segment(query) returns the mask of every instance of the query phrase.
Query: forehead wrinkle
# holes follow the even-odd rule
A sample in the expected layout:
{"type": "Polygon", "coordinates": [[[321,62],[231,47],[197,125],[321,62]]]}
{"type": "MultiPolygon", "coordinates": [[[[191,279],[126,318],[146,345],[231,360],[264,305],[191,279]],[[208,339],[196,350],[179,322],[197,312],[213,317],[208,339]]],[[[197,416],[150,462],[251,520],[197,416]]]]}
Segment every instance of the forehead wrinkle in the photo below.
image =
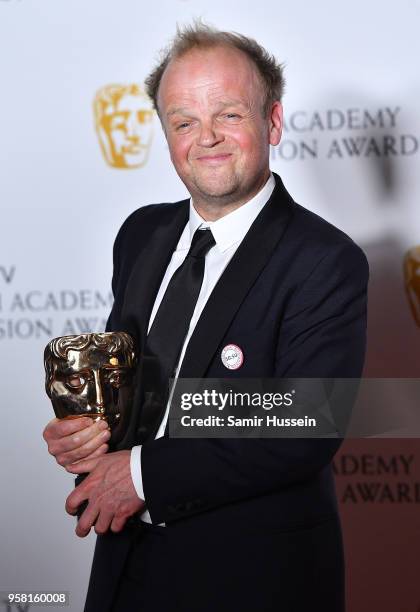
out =
{"type": "MultiPolygon", "coordinates": [[[[240,97],[230,97],[228,93],[222,88],[218,86],[208,92],[208,89],[202,91],[198,91],[198,95],[189,97],[182,103],[172,108],[170,103],[166,116],[170,117],[176,114],[187,114],[193,112],[197,107],[202,110],[206,110],[211,107],[215,112],[234,105],[239,105],[249,110],[252,106],[251,102],[248,96],[242,100],[240,97]]],[[[204,85],[193,88],[198,90],[205,86],[204,85]]]]}

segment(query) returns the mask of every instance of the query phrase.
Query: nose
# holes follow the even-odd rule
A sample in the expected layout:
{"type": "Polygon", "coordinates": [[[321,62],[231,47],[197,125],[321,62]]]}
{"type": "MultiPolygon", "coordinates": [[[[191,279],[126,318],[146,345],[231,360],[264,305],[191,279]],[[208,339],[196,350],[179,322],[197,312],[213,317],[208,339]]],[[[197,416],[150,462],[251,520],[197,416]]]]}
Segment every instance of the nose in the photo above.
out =
{"type": "Polygon", "coordinates": [[[93,373],[94,377],[95,395],[95,406],[102,408],[104,407],[104,402],[101,383],[99,372],[100,371],[94,370],[93,373]]]}
{"type": "Polygon", "coordinates": [[[215,125],[212,120],[207,120],[209,121],[202,122],[200,128],[197,141],[197,145],[204,147],[212,147],[219,143],[223,140],[222,134],[217,130],[215,125]]]}
{"type": "Polygon", "coordinates": [[[132,113],[126,123],[126,137],[129,141],[137,143],[139,140],[138,126],[135,117],[134,118],[132,113]]]}

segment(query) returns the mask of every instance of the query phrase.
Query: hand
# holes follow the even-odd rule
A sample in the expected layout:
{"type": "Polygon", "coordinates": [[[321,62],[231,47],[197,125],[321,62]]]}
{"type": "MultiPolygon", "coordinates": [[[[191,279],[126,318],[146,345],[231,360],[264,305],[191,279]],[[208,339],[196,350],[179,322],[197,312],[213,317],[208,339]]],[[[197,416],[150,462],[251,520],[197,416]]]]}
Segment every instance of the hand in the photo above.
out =
{"type": "Polygon", "coordinates": [[[108,531],[118,532],[122,530],[128,517],[144,508],[145,502],[138,497],[132,481],[130,467],[130,459],[131,451],[124,450],[111,453],[100,458],[83,460],[67,470],[77,473],[90,472],[83,482],[76,487],[68,497],[66,501],[66,511],[73,515],[77,513],[78,506],[85,500],[89,502],[78,522],[75,533],[80,537],[87,537],[93,525],[97,534],[102,534],[108,531]]]}
{"type": "Polygon", "coordinates": [[[94,422],[90,417],[81,417],[73,419],[60,419],[54,418],[48,423],[43,432],[43,436],[48,445],[48,450],[55,458],[58,464],[62,466],[69,472],[74,473],[73,469],[77,462],[83,459],[91,459],[98,458],[105,454],[108,450],[108,443],[110,434],[106,421],[100,421],[94,422]]]}

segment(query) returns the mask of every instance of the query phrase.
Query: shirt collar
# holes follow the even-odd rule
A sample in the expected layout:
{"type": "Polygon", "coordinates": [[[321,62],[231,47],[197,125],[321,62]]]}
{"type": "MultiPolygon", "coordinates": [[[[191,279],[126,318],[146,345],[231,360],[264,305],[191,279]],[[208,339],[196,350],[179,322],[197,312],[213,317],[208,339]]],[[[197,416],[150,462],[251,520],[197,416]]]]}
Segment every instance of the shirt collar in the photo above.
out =
{"type": "Polygon", "coordinates": [[[232,246],[243,239],[253,222],[269,199],[275,186],[275,181],[271,172],[268,180],[259,192],[250,200],[232,212],[213,222],[205,221],[198,213],[193,206],[192,197],[190,200],[190,208],[189,221],[187,226],[189,231],[184,232],[182,244],[178,244],[178,248],[189,248],[195,231],[200,227],[207,227],[211,229],[218,249],[222,253],[232,246]]]}

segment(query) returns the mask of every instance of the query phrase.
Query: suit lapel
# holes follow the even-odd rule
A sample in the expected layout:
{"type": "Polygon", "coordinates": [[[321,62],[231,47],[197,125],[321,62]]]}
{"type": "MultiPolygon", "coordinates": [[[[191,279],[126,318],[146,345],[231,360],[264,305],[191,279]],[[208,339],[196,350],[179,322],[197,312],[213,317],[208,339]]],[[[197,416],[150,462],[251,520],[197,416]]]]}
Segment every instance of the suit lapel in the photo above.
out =
{"type": "Polygon", "coordinates": [[[184,228],[188,220],[189,210],[189,199],[176,204],[160,216],[154,216],[151,224],[145,222],[139,233],[139,243],[145,245],[139,249],[136,260],[129,277],[122,307],[122,315],[123,327],[135,336],[140,356],[140,362],[136,374],[135,395],[133,401],[134,409],[124,437],[117,449],[130,448],[135,444],[144,442],[144,434],[139,430],[140,416],[146,422],[156,414],[157,409],[154,405],[153,401],[145,402],[145,389],[159,388],[161,378],[157,361],[146,354],[145,345],[149,320],[154,301],[164,274],[184,228]]]}
{"type": "Polygon", "coordinates": [[[276,185],[271,197],[254,222],[216,285],[205,306],[188,345],[179,375],[180,378],[196,378],[205,376],[206,371],[220,343],[242,302],[267,263],[283,234],[292,215],[293,207],[293,201],[278,176],[274,174],[276,181],[276,185]]]}
{"type": "Polygon", "coordinates": [[[122,319],[126,322],[135,322],[129,328],[137,327],[137,335],[140,350],[143,350],[146,337],[149,319],[158,290],[167,267],[185,226],[188,220],[189,210],[189,200],[184,200],[178,204],[173,204],[174,210],[167,211],[165,217],[157,217],[159,225],[150,226],[145,224],[143,232],[139,237],[139,242],[143,242],[145,246],[140,249],[128,281],[122,309],[122,319]]]}

